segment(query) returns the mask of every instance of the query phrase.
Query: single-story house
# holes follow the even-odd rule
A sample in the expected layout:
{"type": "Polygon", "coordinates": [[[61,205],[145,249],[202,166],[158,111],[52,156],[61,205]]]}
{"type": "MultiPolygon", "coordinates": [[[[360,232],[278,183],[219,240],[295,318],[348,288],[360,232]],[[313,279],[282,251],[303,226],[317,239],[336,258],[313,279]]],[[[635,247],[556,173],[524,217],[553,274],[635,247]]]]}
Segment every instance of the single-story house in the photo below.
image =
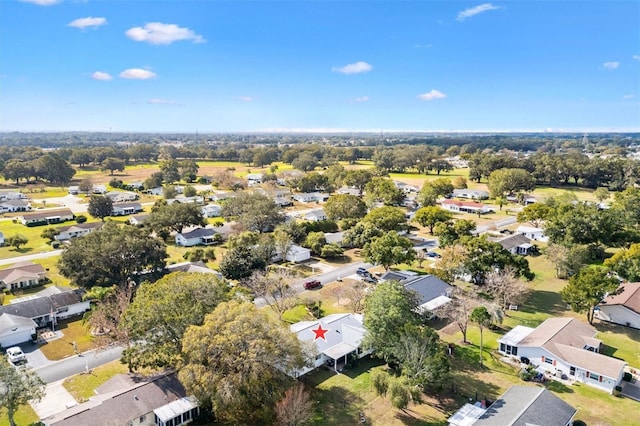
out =
{"type": "Polygon", "coordinates": [[[188,197],[179,195],[174,198],[166,200],[167,204],[172,204],[176,202],[179,203],[186,204],[193,203],[195,204],[204,202],[204,198],[201,196],[194,196],[188,197]]]}
{"type": "Polygon", "coordinates": [[[46,270],[42,267],[44,266],[28,261],[17,263],[8,268],[0,271],[0,290],[5,289],[13,291],[14,290],[35,287],[41,285],[47,280],[46,275],[46,270]]]}
{"type": "MultiPolygon", "coordinates": [[[[285,258],[285,260],[289,262],[293,262],[297,263],[305,261],[311,258],[311,251],[310,249],[293,244],[290,248],[285,258]]],[[[278,253],[274,256],[273,261],[278,261],[283,259],[281,253],[278,253]]]]}
{"type": "Polygon", "coordinates": [[[548,241],[548,237],[544,235],[544,230],[541,228],[525,226],[518,226],[515,232],[518,234],[522,234],[531,240],[546,242],[548,241]]]}
{"type": "Polygon", "coordinates": [[[215,244],[215,239],[214,237],[216,233],[213,229],[209,228],[198,228],[188,232],[178,233],[175,237],[176,245],[181,246],[188,247],[202,245],[208,245],[215,244]]]}
{"type": "Polygon", "coordinates": [[[146,213],[135,215],[131,216],[128,221],[132,225],[138,226],[144,224],[145,221],[149,219],[150,215],[146,213]]]}
{"type": "Polygon", "coordinates": [[[114,203],[113,205],[112,216],[119,216],[135,214],[143,211],[143,208],[141,204],[137,202],[123,202],[119,203],[114,203]]]}
{"type": "Polygon", "coordinates": [[[210,218],[214,217],[218,217],[221,215],[221,211],[222,207],[220,205],[214,204],[209,204],[201,207],[201,212],[204,217],[210,218]]]}
{"type": "Polygon", "coordinates": [[[138,376],[122,375],[114,377],[96,389],[97,394],[85,402],[41,420],[45,426],[84,426],[88,425],[105,426],[111,425],[174,426],[190,424],[200,413],[197,400],[193,397],[188,396],[184,387],[180,382],[174,372],[161,374],[140,380],[138,376]]]}
{"type": "Polygon", "coordinates": [[[337,195],[338,194],[347,194],[357,196],[361,196],[360,191],[358,188],[346,186],[344,186],[336,190],[337,195]]]}
{"type": "Polygon", "coordinates": [[[101,222],[92,222],[90,223],[86,222],[84,223],[80,223],[68,226],[59,227],[57,229],[60,233],[54,237],[58,241],[64,241],[72,239],[72,238],[84,236],[102,227],[103,223],[101,222]]]}
{"type": "Polygon", "coordinates": [[[13,200],[18,200],[20,199],[25,200],[29,198],[24,194],[20,192],[3,190],[0,190],[0,201],[13,200]]]}
{"type": "Polygon", "coordinates": [[[394,180],[394,185],[399,189],[403,191],[407,194],[411,193],[415,193],[414,194],[419,192],[419,188],[415,186],[407,184],[403,182],[394,180]]]}
{"type": "Polygon", "coordinates": [[[14,200],[9,200],[0,202],[0,213],[11,212],[22,212],[31,210],[31,204],[27,201],[19,199],[14,200]]]}
{"type": "Polygon", "coordinates": [[[511,202],[515,202],[519,203],[521,200],[525,206],[528,205],[538,202],[536,198],[532,196],[525,196],[522,199],[515,195],[508,195],[507,197],[506,195],[506,200],[511,202]]]}
{"type": "Polygon", "coordinates": [[[365,350],[360,346],[366,332],[363,325],[363,318],[360,314],[333,314],[314,321],[303,321],[291,325],[289,330],[295,334],[307,352],[308,365],[290,374],[294,377],[299,377],[326,363],[332,365],[335,371],[339,371],[339,366],[346,364],[348,355],[353,354],[359,358],[371,353],[371,350],[365,350]]]}
{"type": "Polygon", "coordinates": [[[3,246],[5,242],[5,238],[3,233],[1,231],[0,234],[0,246],[3,246]]]}
{"type": "Polygon", "coordinates": [[[525,426],[529,425],[560,426],[570,426],[577,411],[576,409],[543,387],[535,386],[514,385],[487,408],[484,401],[473,404],[466,404],[447,420],[450,426],[494,426],[498,425],[525,426]]]}
{"type": "Polygon", "coordinates": [[[303,214],[301,218],[307,221],[317,222],[327,220],[327,216],[323,209],[313,209],[303,214]]]}
{"type": "Polygon", "coordinates": [[[311,192],[309,193],[298,193],[293,195],[293,199],[297,201],[302,203],[321,202],[325,202],[329,198],[329,194],[316,192],[311,192]]]}
{"type": "Polygon", "coordinates": [[[60,223],[74,219],[74,213],[69,209],[61,209],[57,210],[50,210],[39,212],[24,214],[18,218],[23,225],[30,226],[36,226],[60,223]]]}
{"type": "Polygon", "coordinates": [[[184,262],[168,265],[166,266],[166,270],[170,273],[177,272],[196,273],[215,274],[218,278],[223,279],[223,276],[219,272],[214,270],[207,267],[205,263],[201,261],[194,262],[190,262],[186,261],[188,262],[184,262]]]}
{"type": "Polygon", "coordinates": [[[329,233],[325,232],[324,234],[325,240],[326,238],[327,243],[334,244],[339,245],[337,246],[342,246],[344,238],[344,231],[340,231],[340,232],[329,233]]]}
{"type": "Polygon", "coordinates": [[[499,347],[497,352],[514,357],[537,366],[538,370],[557,376],[565,376],[569,378],[612,393],[615,387],[619,385],[622,379],[626,363],[621,360],[604,355],[599,353],[602,342],[595,338],[596,332],[595,328],[574,318],[551,318],[546,320],[535,329],[523,326],[517,326],[498,340],[499,347]]]}
{"type": "Polygon", "coordinates": [[[285,207],[292,206],[293,202],[290,196],[277,196],[273,198],[274,203],[281,207],[285,207]]]}
{"type": "Polygon", "coordinates": [[[113,203],[120,203],[134,201],[139,198],[138,194],[128,191],[110,191],[105,194],[105,196],[111,199],[113,203]]]}
{"type": "Polygon", "coordinates": [[[32,319],[10,314],[0,314],[0,347],[7,348],[25,342],[31,341],[36,333],[37,324],[32,319]]]}
{"type": "Polygon", "coordinates": [[[389,271],[381,276],[380,281],[398,281],[408,290],[415,292],[419,298],[419,304],[418,309],[423,313],[430,313],[451,301],[450,297],[453,287],[448,284],[437,277],[433,275],[419,275],[415,273],[407,273],[411,271],[389,271]]]}
{"type": "Polygon", "coordinates": [[[235,192],[215,191],[217,192],[210,193],[208,197],[210,201],[221,201],[225,200],[229,198],[233,198],[237,195],[236,194],[235,192]]]}
{"type": "Polygon", "coordinates": [[[249,186],[253,186],[259,184],[263,182],[264,175],[261,173],[248,173],[246,177],[249,186]]]}
{"type": "Polygon", "coordinates": [[[635,328],[640,329],[640,281],[633,283],[625,283],[621,284],[615,293],[610,295],[604,299],[596,309],[596,315],[599,319],[610,322],[635,328]]]}
{"type": "Polygon", "coordinates": [[[0,315],[7,314],[33,320],[38,328],[54,324],[59,320],[82,314],[90,309],[90,300],[83,300],[84,291],[75,289],[65,289],[53,286],[46,289],[33,295],[12,300],[10,304],[0,306],[0,315]]]}
{"type": "Polygon", "coordinates": [[[106,186],[101,184],[93,184],[92,187],[92,193],[95,194],[99,194],[103,195],[107,193],[108,192],[106,186]]]}
{"type": "Polygon", "coordinates": [[[73,186],[69,186],[68,189],[68,193],[72,195],[78,195],[80,192],[80,190],[79,186],[75,185],[73,186]]]}
{"type": "Polygon", "coordinates": [[[162,187],[154,187],[156,188],[151,188],[146,190],[145,192],[151,195],[158,196],[162,196],[164,192],[164,188],[162,187]]]}
{"type": "Polygon", "coordinates": [[[446,199],[442,201],[441,205],[443,209],[458,213],[458,212],[471,213],[478,213],[483,214],[491,212],[492,210],[484,204],[475,202],[458,201],[456,200],[446,199]]]}
{"type": "Polygon", "coordinates": [[[461,198],[477,200],[481,200],[488,199],[490,195],[487,191],[483,190],[471,189],[453,189],[452,196],[457,198],[461,198]]]}
{"type": "Polygon", "coordinates": [[[524,256],[530,254],[535,250],[535,246],[531,244],[531,240],[522,234],[514,234],[507,237],[493,240],[498,243],[506,250],[513,254],[523,255],[524,256]]]}
{"type": "Polygon", "coordinates": [[[127,184],[128,187],[134,190],[140,190],[144,188],[144,186],[143,182],[132,182],[127,184]]]}

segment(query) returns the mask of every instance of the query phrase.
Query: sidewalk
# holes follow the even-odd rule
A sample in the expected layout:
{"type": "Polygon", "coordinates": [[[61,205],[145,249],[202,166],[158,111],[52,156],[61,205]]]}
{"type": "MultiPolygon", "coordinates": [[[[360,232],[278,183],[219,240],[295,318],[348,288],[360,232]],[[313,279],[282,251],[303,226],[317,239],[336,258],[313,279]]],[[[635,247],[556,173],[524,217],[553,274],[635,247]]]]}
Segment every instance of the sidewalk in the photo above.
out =
{"type": "Polygon", "coordinates": [[[62,385],[64,380],[61,380],[51,383],[46,386],[46,394],[40,402],[36,403],[31,403],[31,406],[38,415],[40,419],[43,419],[61,412],[72,406],[77,405],[77,401],[73,397],[62,385]]]}

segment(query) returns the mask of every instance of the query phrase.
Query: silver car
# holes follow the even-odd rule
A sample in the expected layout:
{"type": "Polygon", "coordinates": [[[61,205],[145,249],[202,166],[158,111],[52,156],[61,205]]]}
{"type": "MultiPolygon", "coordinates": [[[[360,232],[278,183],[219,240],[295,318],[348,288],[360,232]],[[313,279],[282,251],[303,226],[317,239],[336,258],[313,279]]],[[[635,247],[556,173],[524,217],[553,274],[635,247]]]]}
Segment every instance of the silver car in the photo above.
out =
{"type": "Polygon", "coordinates": [[[26,356],[22,350],[21,348],[16,346],[17,347],[14,347],[8,348],[6,352],[8,357],[9,361],[15,364],[19,362],[26,361],[26,356]]]}

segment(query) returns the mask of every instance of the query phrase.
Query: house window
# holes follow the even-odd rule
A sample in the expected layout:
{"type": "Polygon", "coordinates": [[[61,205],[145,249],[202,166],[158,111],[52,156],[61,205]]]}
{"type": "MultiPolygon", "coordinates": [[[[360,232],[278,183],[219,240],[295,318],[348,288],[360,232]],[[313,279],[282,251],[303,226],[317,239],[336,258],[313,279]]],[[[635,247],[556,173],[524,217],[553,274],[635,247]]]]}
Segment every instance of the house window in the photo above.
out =
{"type": "Polygon", "coordinates": [[[588,376],[591,379],[595,381],[602,381],[602,376],[599,375],[594,373],[589,373],[588,376]]]}
{"type": "Polygon", "coordinates": [[[504,343],[500,343],[500,352],[506,353],[506,345],[504,343]]]}
{"type": "Polygon", "coordinates": [[[552,364],[554,363],[553,359],[552,359],[545,357],[544,359],[545,363],[552,364]]]}
{"type": "Polygon", "coordinates": [[[570,366],[569,373],[569,375],[573,376],[575,375],[575,371],[577,369],[573,366],[570,366]]]}

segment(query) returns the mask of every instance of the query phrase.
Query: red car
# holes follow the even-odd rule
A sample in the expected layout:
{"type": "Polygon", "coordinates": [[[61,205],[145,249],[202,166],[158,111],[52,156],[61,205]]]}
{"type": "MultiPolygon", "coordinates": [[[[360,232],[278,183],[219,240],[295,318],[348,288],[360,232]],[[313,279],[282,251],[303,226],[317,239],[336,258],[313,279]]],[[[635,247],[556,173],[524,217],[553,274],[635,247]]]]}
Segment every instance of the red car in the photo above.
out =
{"type": "Polygon", "coordinates": [[[316,280],[311,280],[313,281],[308,281],[304,283],[304,288],[307,290],[322,287],[322,285],[320,281],[316,280]]]}

